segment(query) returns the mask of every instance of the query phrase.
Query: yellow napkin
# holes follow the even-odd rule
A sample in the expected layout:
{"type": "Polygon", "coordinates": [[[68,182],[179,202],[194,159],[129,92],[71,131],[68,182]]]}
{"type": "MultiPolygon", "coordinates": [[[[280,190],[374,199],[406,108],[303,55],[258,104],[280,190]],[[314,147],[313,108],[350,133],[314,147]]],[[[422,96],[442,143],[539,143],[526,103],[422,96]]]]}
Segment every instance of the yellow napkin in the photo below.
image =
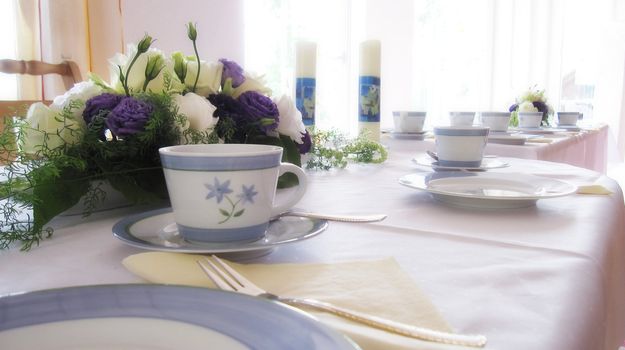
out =
{"type": "MultiPolygon", "coordinates": [[[[303,297],[317,299],[355,310],[397,321],[444,331],[451,331],[449,326],[424,294],[400,268],[394,259],[388,259],[327,264],[242,264],[230,263],[231,266],[265,290],[283,296],[303,297]]],[[[196,255],[159,252],[150,252],[129,256],[121,262],[128,270],[150,282],[157,283],[186,285],[215,288],[196,263],[200,256],[196,255]]],[[[361,346],[363,350],[382,349],[458,349],[463,348],[421,341],[365,326],[333,315],[307,310],[323,322],[348,336],[361,346]]]]}
{"type": "Polygon", "coordinates": [[[603,195],[609,195],[614,193],[603,186],[599,185],[584,185],[582,186],[578,186],[577,193],[580,194],[584,194],[603,195]]]}

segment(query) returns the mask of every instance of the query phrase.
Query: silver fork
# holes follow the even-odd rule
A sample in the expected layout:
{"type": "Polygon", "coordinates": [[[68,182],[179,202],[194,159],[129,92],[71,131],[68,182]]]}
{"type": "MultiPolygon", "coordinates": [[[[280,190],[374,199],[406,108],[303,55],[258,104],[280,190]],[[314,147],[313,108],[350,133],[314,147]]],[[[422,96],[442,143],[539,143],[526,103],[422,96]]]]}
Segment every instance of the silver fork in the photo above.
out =
{"type": "Polygon", "coordinates": [[[422,340],[441,343],[474,347],[484,347],[487,341],[486,337],[482,335],[464,335],[438,331],[421,327],[403,324],[390,320],[335,306],[328,303],[312,299],[289,298],[277,296],[262,289],[247,279],[213,254],[210,259],[205,257],[197,262],[209,278],[222,290],[233,291],[253,296],[261,297],[296,306],[306,306],[332,313],[336,315],[380,329],[402,335],[422,340]]]}

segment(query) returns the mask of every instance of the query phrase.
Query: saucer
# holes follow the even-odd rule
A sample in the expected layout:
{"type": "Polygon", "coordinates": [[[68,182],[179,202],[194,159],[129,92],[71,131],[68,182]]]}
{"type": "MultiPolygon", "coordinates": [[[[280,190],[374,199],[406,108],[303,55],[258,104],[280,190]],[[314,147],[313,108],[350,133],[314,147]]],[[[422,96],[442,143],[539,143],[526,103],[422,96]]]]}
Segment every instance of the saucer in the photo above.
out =
{"type": "Polygon", "coordinates": [[[529,138],[535,135],[519,134],[489,134],[487,143],[493,143],[511,145],[524,145],[528,138],[529,138]]]}
{"type": "Polygon", "coordinates": [[[427,131],[415,132],[409,133],[411,132],[403,132],[391,131],[390,133],[391,137],[398,139],[409,139],[420,140],[424,140],[427,133],[427,131]]]}
{"type": "Polygon", "coordinates": [[[128,245],[138,248],[156,251],[165,251],[185,253],[208,253],[219,254],[224,257],[237,260],[248,259],[268,254],[277,246],[307,239],[315,236],[324,231],[328,226],[328,222],[324,220],[298,217],[283,217],[270,222],[265,237],[257,241],[207,243],[191,242],[184,239],[178,232],[171,208],[163,208],[129,216],[121,220],[113,226],[113,235],[128,245]]]}
{"type": "Polygon", "coordinates": [[[553,134],[559,132],[564,132],[568,130],[561,128],[540,127],[538,128],[519,128],[521,127],[514,129],[522,133],[537,134],[553,134]]]}
{"type": "Polygon", "coordinates": [[[567,131],[580,131],[582,130],[579,126],[575,125],[558,125],[558,128],[563,129],[565,129],[567,131]]]}
{"type": "Polygon", "coordinates": [[[469,168],[465,167],[461,167],[445,166],[439,165],[438,161],[435,160],[430,157],[413,158],[412,161],[418,165],[430,167],[436,171],[441,170],[464,170],[485,171],[491,169],[504,168],[509,166],[509,163],[499,160],[495,158],[488,158],[484,157],[480,166],[478,167],[473,167],[469,168]]]}

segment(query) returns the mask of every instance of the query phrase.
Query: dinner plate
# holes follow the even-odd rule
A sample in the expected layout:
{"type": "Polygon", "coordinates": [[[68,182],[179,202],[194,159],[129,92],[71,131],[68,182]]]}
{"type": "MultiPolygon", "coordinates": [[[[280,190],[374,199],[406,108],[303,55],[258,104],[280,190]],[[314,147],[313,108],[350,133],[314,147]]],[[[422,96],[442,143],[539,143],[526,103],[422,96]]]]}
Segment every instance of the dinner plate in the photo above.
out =
{"type": "Polygon", "coordinates": [[[429,192],[435,199],[448,204],[456,206],[490,209],[529,207],[535,205],[538,200],[566,196],[576,192],[577,187],[561,180],[524,174],[512,173],[478,173],[456,172],[440,172],[436,173],[418,173],[406,175],[399,179],[399,183],[408,187],[429,192]]]}
{"type": "Polygon", "coordinates": [[[175,286],[135,284],[131,285],[106,285],[75,287],[31,292],[0,297],[0,343],[3,349],[19,350],[36,349],[56,350],[65,349],[152,349],[156,350],[177,349],[223,349],[227,350],[260,349],[284,350],[289,349],[332,349],[351,350],[359,348],[345,337],[329,329],[305,313],[280,303],[239,294],[203,288],[175,286]]]}
{"type": "Polygon", "coordinates": [[[472,168],[461,167],[445,166],[439,165],[438,161],[426,156],[426,157],[415,158],[414,157],[412,161],[418,165],[423,166],[430,167],[436,171],[441,170],[466,170],[485,171],[490,169],[503,168],[508,167],[509,163],[500,160],[495,158],[488,158],[484,157],[480,166],[478,167],[470,167],[472,168]]]}
{"type": "Polygon", "coordinates": [[[134,247],[156,251],[169,251],[185,253],[208,253],[219,254],[230,259],[239,260],[253,258],[267,254],[276,247],[284,244],[296,242],[316,236],[325,230],[329,224],[326,220],[286,216],[270,222],[265,237],[259,240],[243,242],[229,242],[209,243],[191,242],[186,240],[179,234],[174,219],[172,209],[168,207],[133,215],[123,219],[114,225],[113,234],[123,242],[134,247]]]}

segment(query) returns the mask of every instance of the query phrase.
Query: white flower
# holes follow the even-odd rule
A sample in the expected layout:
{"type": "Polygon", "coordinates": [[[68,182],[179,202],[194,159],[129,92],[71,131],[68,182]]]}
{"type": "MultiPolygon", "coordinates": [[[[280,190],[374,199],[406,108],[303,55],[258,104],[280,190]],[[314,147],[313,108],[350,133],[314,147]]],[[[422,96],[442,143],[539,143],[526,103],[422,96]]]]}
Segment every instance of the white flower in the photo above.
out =
{"type": "MultiPolygon", "coordinates": [[[[210,94],[218,93],[220,87],[223,68],[223,65],[219,62],[215,62],[211,63],[203,61],[200,61],[200,74],[196,88],[195,93],[199,95],[207,97],[210,94]]],[[[197,63],[194,59],[187,62],[187,74],[185,78],[185,84],[189,91],[193,88],[197,73],[197,63]]]]}
{"type": "Polygon", "coordinates": [[[183,128],[185,130],[189,128],[193,130],[202,131],[214,128],[219,118],[214,118],[213,114],[216,109],[206,98],[194,93],[188,93],[184,96],[179,94],[174,95],[174,101],[178,107],[179,113],[186,116],[188,123],[183,128]]]}
{"type": "Polygon", "coordinates": [[[520,104],[519,105],[518,112],[539,112],[539,111],[530,101],[526,101],[520,104]]]}
{"type": "Polygon", "coordinates": [[[20,145],[21,149],[27,153],[34,153],[42,147],[40,146],[46,143],[47,148],[52,149],[62,145],[65,143],[72,144],[78,141],[82,134],[81,130],[85,124],[81,117],[74,120],[72,119],[60,120],[59,111],[49,107],[39,101],[30,106],[26,118],[26,123],[30,126],[24,129],[24,137],[20,145]]]}
{"type": "MultiPolygon", "coordinates": [[[[150,81],[147,86],[146,91],[151,91],[157,93],[163,92],[164,86],[164,75],[168,74],[174,77],[173,68],[173,63],[163,55],[162,51],[151,47],[148,51],[140,55],[133,65],[128,78],[128,86],[130,90],[136,92],[143,91],[143,87],[145,80],[145,71],[149,57],[156,55],[162,56],[162,59],[166,62],[165,66],[161,71],[156,78],[150,81]]],[[[127,46],[127,55],[117,53],[113,58],[109,59],[111,78],[111,86],[119,93],[124,93],[123,86],[119,78],[120,75],[119,66],[121,66],[123,74],[126,74],[128,68],[137,51],[137,47],[134,43],[127,46]]]]}
{"type": "Polygon", "coordinates": [[[255,91],[267,95],[271,95],[271,89],[265,86],[265,84],[263,76],[256,76],[245,73],[245,80],[242,84],[235,88],[232,94],[232,98],[236,99],[245,92],[250,91],[255,91]]]}
{"type": "Polygon", "coordinates": [[[77,120],[82,120],[82,113],[84,110],[84,103],[89,99],[101,93],[102,89],[91,81],[85,81],[76,84],[68,91],[62,95],[55,97],[50,107],[54,111],[60,112],[69,105],[71,101],[79,100],[83,102],[83,106],[72,111],[77,120]]]}
{"type": "Polygon", "coordinates": [[[303,144],[302,137],[306,132],[305,125],[303,124],[301,112],[296,107],[292,100],[288,96],[284,95],[279,99],[274,99],[279,111],[279,123],[277,129],[278,133],[289,136],[293,141],[299,144],[303,144]]]}

